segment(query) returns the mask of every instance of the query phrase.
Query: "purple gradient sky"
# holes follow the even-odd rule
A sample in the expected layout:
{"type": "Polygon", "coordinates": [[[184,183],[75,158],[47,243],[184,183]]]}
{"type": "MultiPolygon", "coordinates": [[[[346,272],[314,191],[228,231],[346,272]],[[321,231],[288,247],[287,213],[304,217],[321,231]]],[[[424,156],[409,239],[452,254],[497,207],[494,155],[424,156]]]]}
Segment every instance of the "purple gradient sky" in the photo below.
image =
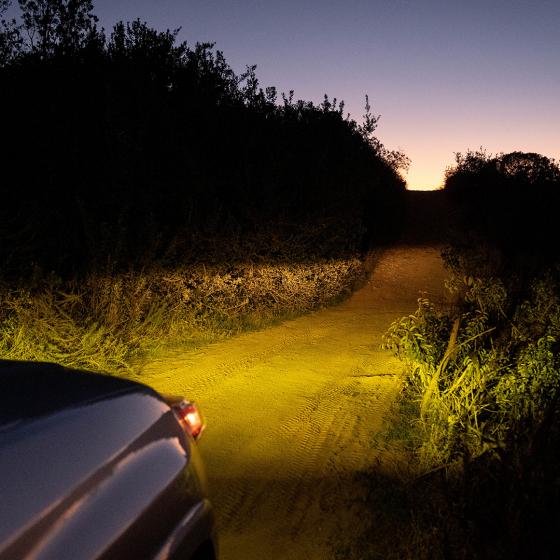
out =
{"type": "Polygon", "coordinates": [[[453,163],[454,152],[485,147],[489,152],[533,151],[558,159],[560,155],[560,0],[368,0],[94,0],[95,10],[107,31],[117,21],[139,18],[160,29],[183,27],[179,37],[192,45],[198,41],[214,41],[238,74],[249,64],[256,64],[261,86],[275,85],[281,91],[295,90],[295,97],[320,102],[324,93],[346,100],[346,110],[360,122],[367,92],[374,112],[382,116],[377,136],[390,148],[401,148],[413,161],[407,180],[411,189],[428,189],[440,186],[445,167],[453,163]]]}

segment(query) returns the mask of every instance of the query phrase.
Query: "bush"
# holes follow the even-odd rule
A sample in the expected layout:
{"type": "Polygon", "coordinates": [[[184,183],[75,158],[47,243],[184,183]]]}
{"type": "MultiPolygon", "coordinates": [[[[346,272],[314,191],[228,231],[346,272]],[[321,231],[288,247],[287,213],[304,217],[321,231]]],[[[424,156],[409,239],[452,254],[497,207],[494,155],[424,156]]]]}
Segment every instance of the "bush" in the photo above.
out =
{"type": "Polygon", "coordinates": [[[64,281],[59,278],[39,279],[35,287],[10,288],[4,285],[0,290],[0,355],[7,359],[46,360],[72,366],[126,374],[134,371],[146,354],[162,346],[179,345],[185,349],[234,334],[247,329],[257,328],[339,301],[350,293],[364,278],[363,264],[358,258],[295,264],[194,265],[178,270],[156,270],[113,275],[90,275],[80,281],[64,281]]]}
{"type": "MultiPolygon", "coordinates": [[[[404,389],[405,403],[414,400],[418,405],[414,422],[418,437],[415,452],[420,472],[432,480],[434,493],[444,497],[444,512],[466,524],[461,535],[440,517],[437,523],[454,533],[463,549],[472,551],[465,556],[458,554],[444,557],[524,557],[531,550],[532,557],[547,558],[550,551],[548,538],[541,541],[543,556],[533,542],[535,535],[555,530],[560,519],[557,514],[560,503],[560,479],[556,468],[559,457],[560,414],[560,275],[553,271],[533,280],[527,295],[508,291],[499,278],[452,277],[449,287],[455,295],[455,303],[447,308],[437,308],[426,300],[420,300],[416,313],[394,322],[385,336],[385,345],[405,362],[408,373],[404,389]],[[432,473],[445,472],[443,479],[434,479],[432,473]]],[[[420,507],[419,516],[425,516],[427,509],[420,507]]]]}
{"type": "MultiPolygon", "coordinates": [[[[540,273],[560,258],[555,230],[556,216],[560,207],[560,169],[556,161],[535,153],[516,152],[494,155],[479,151],[456,155],[456,165],[446,170],[445,191],[454,204],[455,212],[455,246],[471,253],[478,253],[477,260],[484,260],[485,268],[491,269],[491,274],[504,277],[512,273],[519,277],[529,278],[540,273]],[[481,245],[489,250],[486,255],[480,251],[481,245]]],[[[478,271],[467,271],[479,275],[478,271]]]]}
{"type": "Polygon", "coordinates": [[[157,263],[162,266],[229,260],[238,253],[230,249],[231,239],[249,247],[266,238],[291,261],[299,258],[303,246],[306,258],[350,257],[370,242],[381,242],[398,232],[398,219],[405,184],[398,172],[408,161],[403,154],[386,149],[373,134],[378,123],[368,104],[363,126],[344,115],[344,103],[328,97],[319,105],[293,98],[293,92],[278,99],[275,87],[260,88],[253,66],[238,77],[228,65],[223,54],[208,43],[177,44],[177,32],[155,30],[140,21],[116,24],[108,38],[97,27],[90,0],[73,2],[76,12],[64,9],[66,2],[42,1],[50,9],[37,16],[37,2],[23,2],[23,29],[7,23],[0,35],[14,49],[0,61],[0,107],[11,109],[3,114],[2,128],[6,142],[0,209],[0,275],[11,280],[30,276],[36,268],[68,278],[82,274],[139,269],[157,263]],[[9,33],[18,35],[23,43],[14,44],[9,33]],[[35,38],[31,45],[23,41],[28,35],[35,38]]]}

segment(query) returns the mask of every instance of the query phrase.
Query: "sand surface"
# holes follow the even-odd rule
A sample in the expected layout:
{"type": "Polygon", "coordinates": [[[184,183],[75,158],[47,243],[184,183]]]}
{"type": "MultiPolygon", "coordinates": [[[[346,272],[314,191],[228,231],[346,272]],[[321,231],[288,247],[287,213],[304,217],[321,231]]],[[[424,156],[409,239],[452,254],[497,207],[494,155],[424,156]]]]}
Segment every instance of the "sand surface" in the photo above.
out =
{"type": "Polygon", "coordinates": [[[374,270],[366,285],[343,303],[258,332],[249,333],[191,352],[169,352],[145,365],[143,381],[163,392],[185,395],[199,403],[209,425],[199,444],[207,468],[210,496],[216,510],[222,560],[326,560],[359,534],[366,518],[360,506],[355,474],[369,465],[384,463],[384,450],[375,445],[373,436],[381,429],[383,419],[398,392],[402,368],[400,363],[380,347],[382,335],[393,319],[415,311],[418,296],[426,294],[433,299],[443,299],[445,271],[440,256],[441,246],[434,242],[415,244],[409,234],[402,243],[371,255],[368,265],[374,270]]]}

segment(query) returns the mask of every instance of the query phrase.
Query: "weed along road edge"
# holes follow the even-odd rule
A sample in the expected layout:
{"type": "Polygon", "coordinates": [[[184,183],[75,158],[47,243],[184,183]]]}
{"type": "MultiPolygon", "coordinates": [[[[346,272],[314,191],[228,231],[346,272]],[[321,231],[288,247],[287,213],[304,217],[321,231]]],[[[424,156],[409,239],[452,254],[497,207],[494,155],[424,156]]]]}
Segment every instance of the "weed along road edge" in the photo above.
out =
{"type": "Polygon", "coordinates": [[[378,256],[369,282],[344,303],[259,332],[253,332],[188,353],[166,353],[145,366],[142,380],[162,392],[187,395],[199,402],[209,424],[200,444],[209,477],[210,495],[216,509],[223,560],[279,559],[326,559],[359,533],[364,517],[352,495],[357,491],[354,474],[372,463],[384,464],[383,451],[373,444],[373,438],[398,390],[402,365],[380,346],[381,338],[391,321],[416,309],[417,298],[425,292],[433,299],[443,298],[445,273],[438,246],[403,246],[391,247],[378,256]]]}

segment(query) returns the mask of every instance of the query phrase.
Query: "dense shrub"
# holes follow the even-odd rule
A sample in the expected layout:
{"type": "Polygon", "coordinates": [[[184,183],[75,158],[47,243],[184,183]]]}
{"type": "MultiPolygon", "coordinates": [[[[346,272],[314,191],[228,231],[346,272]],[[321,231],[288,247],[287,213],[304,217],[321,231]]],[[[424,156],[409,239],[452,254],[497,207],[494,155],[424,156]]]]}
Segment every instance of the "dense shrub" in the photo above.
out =
{"type": "Polygon", "coordinates": [[[538,154],[518,152],[493,156],[482,151],[457,154],[456,165],[447,170],[445,189],[451,211],[452,243],[443,255],[452,277],[448,285],[454,303],[441,306],[421,298],[416,312],[393,323],[386,334],[384,343],[406,364],[406,375],[397,413],[389,429],[412,455],[406,480],[395,480],[390,483],[402,502],[397,521],[403,527],[402,544],[392,557],[433,559],[532,558],[555,558],[557,545],[552,537],[560,527],[560,479],[557,468],[560,461],[560,254],[556,241],[556,216],[560,201],[560,171],[556,162],[538,154]]]}
{"type": "Polygon", "coordinates": [[[193,265],[170,271],[163,269],[110,275],[90,274],[79,281],[64,281],[56,277],[40,278],[32,289],[0,286],[0,356],[9,359],[44,360],[73,366],[124,374],[137,371],[145,357],[163,346],[177,345],[185,350],[249,329],[256,328],[337,302],[348,295],[365,278],[362,262],[356,258],[293,264],[250,263],[231,265],[193,265]]]}
{"type": "MultiPolygon", "coordinates": [[[[557,215],[560,210],[560,169],[555,161],[536,153],[515,152],[493,156],[482,151],[456,154],[456,165],[446,171],[445,191],[454,204],[455,232],[454,245],[478,256],[476,264],[470,259],[465,259],[464,264],[474,263],[477,267],[484,259],[487,271],[494,275],[505,276],[512,273],[528,278],[538,273],[560,259],[560,250],[556,240],[556,227],[557,215]],[[488,249],[486,253],[480,251],[481,244],[488,249]]],[[[471,273],[480,274],[472,269],[471,273]]]]}
{"type": "Polygon", "coordinates": [[[0,221],[0,264],[3,276],[28,276],[37,268],[67,277],[92,271],[125,270],[154,262],[171,267],[178,263],[248,259],[236,249],[261,243],[256,252],[265,258],[296,260],[351,255],[371,241],[382,241],[397,228],[404,183],[397,170],[408,162],[403,155],[386,149],[373,134],[378,122],[368,106],[362,126],[343,114],[344,104],[326,97],[320,105],[293,98],[293,92],[278,99],[275,87],[260,89],[253,66],[238,77],[212,44],[177,44],[177,32],[159,32],[138,21],[116,24],[108,38],[97,28],[91,1],[44,0],[22,3],[23,27],[4,22],[0,47],[0,102],[4,140],[0,221]]]}
{"type": "Polygon", "coordinates": [[[177,31],[158,31],[141,22],[117,23],[107,37],[99,28],[91,0],[20,0],[21,21],[7,21],[4,17],[10,0],[0,0],[0,106],[2,110],[2,178],[0,190],[0,355],[10,358],[51,360],[70,365],[123,372],[153,347],[163,344],[198,344],[332,303],[347,295],[363,276],[363,264],[356,258],[373,242],[381,243],[397,233],[405,185],[398,171],[409,161],[403,154],[386,149],[374,135],[378,120],[367,103],[362,125],[344,115],[344,103],[327,97],[318,105],[259,86],[253,65],[237,76],[217,49],[210,43],[177,43],[177,31]]]}
{"type": "Polygon", "coordinates": [[[425,528],[437,527],[440,537],[430,544],[444,550],[454,540],[454,550],[440,555],[447,558],[523,558],[528,556],[547,559],[554,548],[548,536],[559,526],[560,480],[557,470],[560,440],[560,275],[556,269],[533,280],[526,294],[509,291],[499,278],[463,276],[464,270],[456,269],[449,286],[456,298],[453,306],[441,308],[422,298],[416,313],[393,323],[385,337],[385,344],[406,362],[408,372],[402,402],[416,401],[417,406],[410,432],[412,447],[419,460],[418,468],[428,479],[439,508],[436,517],[428,506],[416,504],[416,514],[425,528]],[[446,475],[434,479],[431,473],[439,471],[446,475]]]}

